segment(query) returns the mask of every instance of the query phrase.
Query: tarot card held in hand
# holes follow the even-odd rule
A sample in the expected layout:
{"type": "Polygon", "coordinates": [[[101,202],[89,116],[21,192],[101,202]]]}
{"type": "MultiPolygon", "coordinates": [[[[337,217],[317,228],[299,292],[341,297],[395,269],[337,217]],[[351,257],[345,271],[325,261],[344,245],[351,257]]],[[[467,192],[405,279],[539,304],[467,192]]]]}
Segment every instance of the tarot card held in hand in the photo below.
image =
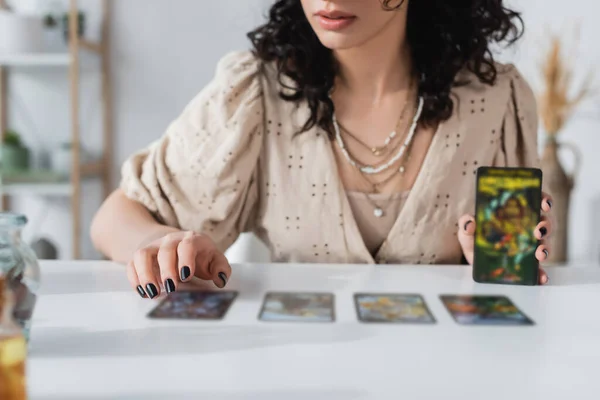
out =
{"type": "Polygon", "coordinates": [[[239,293],[232,291],[209,292],[203,291],[180,291],[171,294],[160,303],[156,308],[152,310],[148,316],[151,318],[170,319],[198,319],[211,320],[222,319],[225,315],[239,293]]]}
{"type": "Polygon", "coordinates": [[[507,297],[501,296],[462,296],[444,295],[440,298],[457,323],[469,325],[534,325],[533,321],[519,310],[507,297]]]}
{"type": "Polygon", "coordinates": [[[483,167],[478,170],[476,208],[476,223],[473,277],[477,282],[488,283],[535,285],[538,281],[538,262],[535,255],[539,240],[533,235],[540,218],[542,173],[539,169],[511,168],[493,168],[483,167]]]}
{"type": "Polygon", "coordinates": [[[355,294],[355,304],[359,320],[363,322],[374,323],[435,323],[435,319],[430,312],[424,300],[420,295],[404,294],[355,294]]]}
{"type": "Polygon", "coordinates": [[[334,295],[327,293],[268,293],[265,298],[259,317],[260,320],[278,322],[333,322],[335,319],[334,304],[334,295]]]}

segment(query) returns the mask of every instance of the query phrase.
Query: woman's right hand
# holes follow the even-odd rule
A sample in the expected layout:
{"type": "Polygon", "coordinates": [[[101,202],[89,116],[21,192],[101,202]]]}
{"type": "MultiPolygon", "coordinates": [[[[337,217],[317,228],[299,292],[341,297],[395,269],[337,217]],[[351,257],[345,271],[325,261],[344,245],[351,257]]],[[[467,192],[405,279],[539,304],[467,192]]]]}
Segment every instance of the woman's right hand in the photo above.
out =
{"type": "Polygon", "coordinates": [[[223,253],[219,251],[213,241],[207,236],[193,232],[174,232],[166,235],[138,249],[135,253],[133,260],[128,263],[127,268],[128,278],[133,288],[144,298],[155,298],[160,294],[162,282],[167,293],[175,291],[182,282],[189,282],[194,276],[204,280],[212,280],[218,288],[224,288],[231,274],[231,268],[228,261],[223,253]]]}

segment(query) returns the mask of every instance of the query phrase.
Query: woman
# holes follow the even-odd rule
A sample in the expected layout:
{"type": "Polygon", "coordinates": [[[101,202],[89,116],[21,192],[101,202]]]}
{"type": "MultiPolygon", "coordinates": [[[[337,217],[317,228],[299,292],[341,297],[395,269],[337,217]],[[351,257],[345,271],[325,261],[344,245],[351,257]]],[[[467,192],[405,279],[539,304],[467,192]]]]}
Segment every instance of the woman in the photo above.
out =
{"type": "MultiPolygon", "coordinates": [[[[142,297],[155,298],[163,288],[170,293],[194,275],[224,288],[232,271],[223,253],[243,231],[253,231],[270,247],[274,261],[283,262],[454,264],[473,261],[474,219],[467,214],[474,209],[474,171],[481,165],[534,167],[537,163],[537,127],[536,104],[530,89],[515,67],[494,63],[489,46],[495,42],[514,42],[520,35],[518,14],[504,7],[502,0],[463,0],[459,6],[436,0],[277,0],[271,8],[268,22],[249,34],[254,50],[229,54],[220,61],[214,80],[196,97],[161,139],[131,157],[124,165],[121,187],[102,205],[91,230],[96,247],[113,260],[128,262],[128,279],[142,297]]],[[[536,237],[541,240],[551,232],[545,217],[535,230],[536,237]]],[[[535,252],[538,260],[546,260],[549,251],[543,243],[535,252]]],[[[541,208],[549,212],[551,200],[545,197],[541,208]]],[[[547,282],[547,276],[541,273],[541,283],[547,282]]]]}

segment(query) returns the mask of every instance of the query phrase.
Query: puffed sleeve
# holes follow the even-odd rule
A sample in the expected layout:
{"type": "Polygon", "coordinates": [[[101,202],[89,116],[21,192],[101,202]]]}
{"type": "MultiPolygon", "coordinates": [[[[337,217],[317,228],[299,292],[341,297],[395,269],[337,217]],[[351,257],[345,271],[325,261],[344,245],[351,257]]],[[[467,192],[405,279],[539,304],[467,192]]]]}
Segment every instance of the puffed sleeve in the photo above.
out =
{"type": "Polygon", "coordinates": [[[504,74],[510,89],[510,93],[503,122],[502,144],[499,156],[502,164],[508,167],[520,167],[539,168],[538,135],[538,117],[536,100],[532,89],[517,69],[511,65],[504,74]]]}
{"type": "Polygon", "coordinates": [[[145,149],[134,154],[124,162],[120,187],[127,197],[144,205],[161,223],[181,229],[207,233],[223,252],[236,240],[240,233],[251,230],[258,194],[256,181],[258,162],[261,151],[264,107],[259,63],[250,52],[229,53],[218,64],[214,78],[191,102],[177,119],[171,123],[164,135],[145,149]]]}

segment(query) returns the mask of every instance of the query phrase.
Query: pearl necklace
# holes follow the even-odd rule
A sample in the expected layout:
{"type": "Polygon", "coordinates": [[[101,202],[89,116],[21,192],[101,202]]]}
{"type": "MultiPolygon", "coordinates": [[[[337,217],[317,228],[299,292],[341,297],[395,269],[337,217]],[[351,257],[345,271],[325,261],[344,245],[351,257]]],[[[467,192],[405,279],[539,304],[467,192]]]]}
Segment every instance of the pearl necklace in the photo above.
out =
{"type": "Polygon", "coordinates": [[[402,157],[406,149],[413,139],[418,126],[418,122],[421,116],[424,104],[423,98],[419,96],[419,102],[417,111],[414,117],[407,137],[404,143],[400,148],[397,154],[384,164],[377,166],[361,166],[351,157],[347,150],[342,138],[339,125],[335,113],[332,119],[338,145],[344,156],[351,165],[359,169],[362,173],[370,175],[377,174],[388,169],[402,157]]]}

